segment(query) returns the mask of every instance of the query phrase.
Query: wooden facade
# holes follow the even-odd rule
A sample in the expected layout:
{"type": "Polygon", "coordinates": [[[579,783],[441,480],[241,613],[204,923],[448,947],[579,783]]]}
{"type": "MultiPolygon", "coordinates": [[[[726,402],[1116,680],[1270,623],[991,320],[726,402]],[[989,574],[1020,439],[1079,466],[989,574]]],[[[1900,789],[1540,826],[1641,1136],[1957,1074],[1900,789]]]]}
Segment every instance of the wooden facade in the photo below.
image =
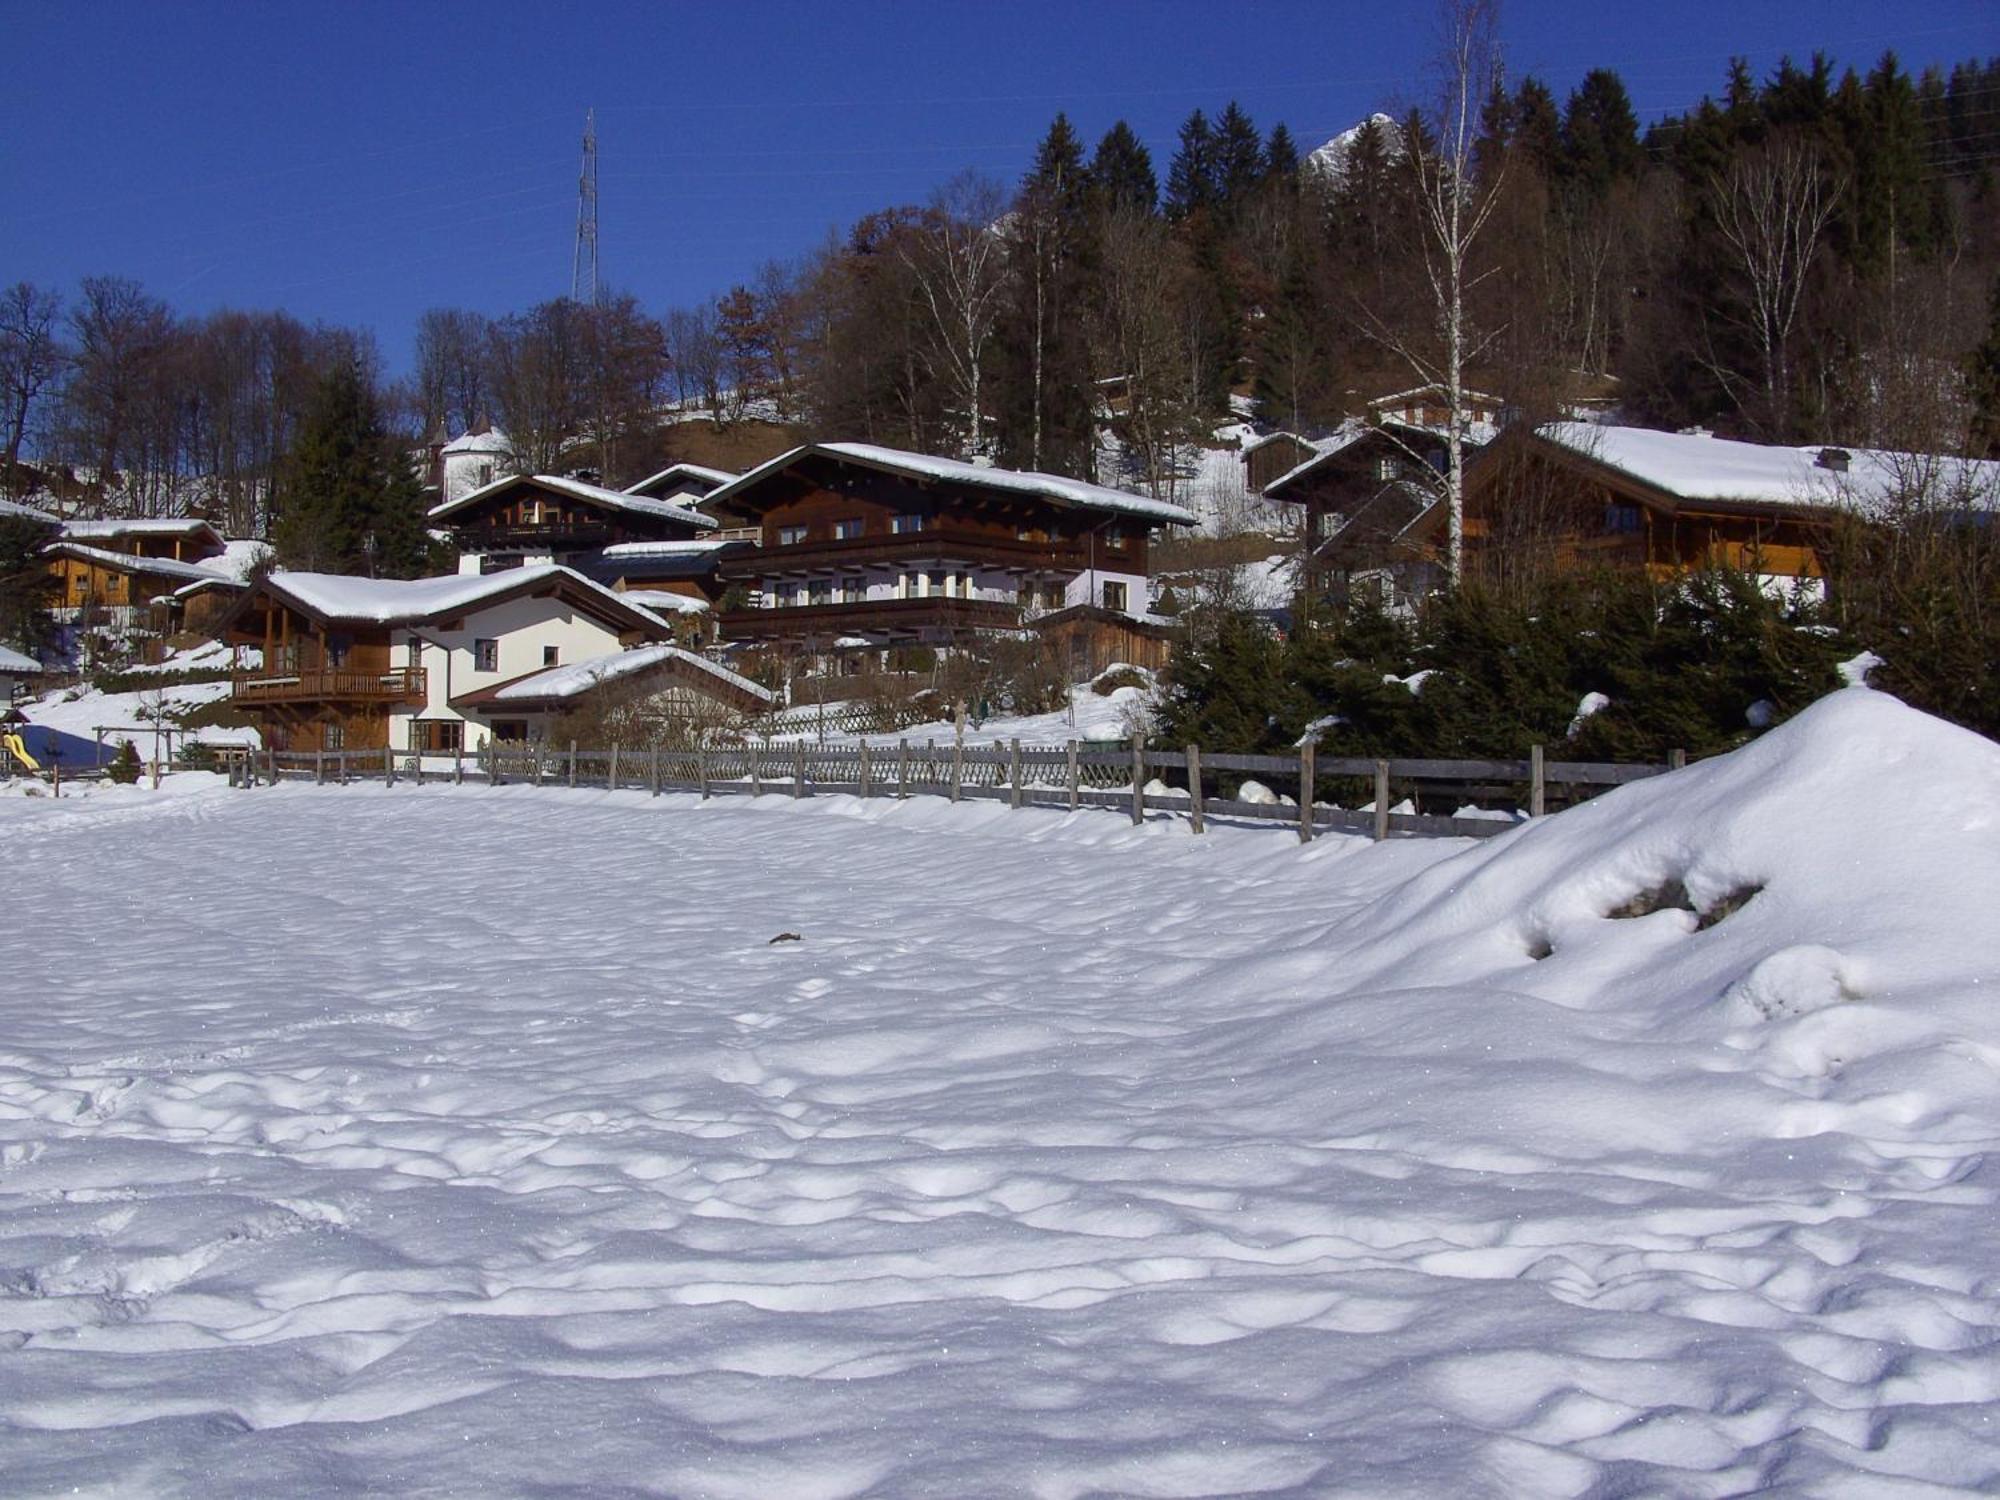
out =
{"type": "Polygon", "coordinates": [[[1321,449],[1311,441],[1292,432],[1278,432],[1265,436],[1243,449],[1246,485],[1253,494],[1262,494],[1268,486],[1316,456],[1321,449]]]}
{"type": "Polygon", "coordinates": [[[510,476],[429,512],[432,523],[450,529],[462,553],[478,555],[486,572],[523,565],[530,558],[566,563],[592,555],[605,547],[624,543],[690,539],[715,529],[712,522],[672,503],[630,496],[579,481],[545,476],[510,476]]]}
{"type": "Polygon", "coordinates": [[[1082,682],[1120,663],[1158,671],[1166,669],[1179,628],[1159,621],[1141,620],[1090,606],[1075,606],[1036,619],[1033,628],[1066,665],[1070,679],[1082,682]]]}
{"type": "Polygon", "coordinates": [[[1329,448],[1266,490],[1265,498],[1301,506],[1306,563],[1302,584],[1308,595],[1346,601],[1366,584],[1385,605],[1405,602],[1435,585],[1435,544],[1428,526],[1446,456],[1443,436],[1423,428],[1383,423],[1364,429],[1342,445],[1329,448]]]}
{"type": "Polygon", "coordinates": [[[799,450],[720,492],[718,498],[757,521],[761,546],[722,563],[722,582],[756,591],[758,606],[727,609],[718,623],[727,639],[808,647],[846,641],[882,647],[913,642],[948,643],[965,635],[1020,628],[1039,615],[1082,602],[1104,603],[1121,612],[1144,607],[1151,532],[1165,521],[1140,512],[1082,503],[1017,482],[1034,476],[1010,475],[996,484],[975,470],[933,472],[914,454],[907,469],[854,457],[842,450],[816,446],[799,450]]]}
{"type": "MultiPolygon", "coordinates": [[[[1823,580],[1834,512],[1822,505],[1743,499],[1688,498],[1536,433],[1514,428],[1468,474],[1466,493],[1467,567],[1497,573],[1541,566],[1565,570],[1599,567],[1639,568],[1660,579],[1706,568],[1727,568],[1778,580],[1823,580]]],[[[1434,542],[1441,540],[1442,512],[1426,520],[1434,542]]]]}

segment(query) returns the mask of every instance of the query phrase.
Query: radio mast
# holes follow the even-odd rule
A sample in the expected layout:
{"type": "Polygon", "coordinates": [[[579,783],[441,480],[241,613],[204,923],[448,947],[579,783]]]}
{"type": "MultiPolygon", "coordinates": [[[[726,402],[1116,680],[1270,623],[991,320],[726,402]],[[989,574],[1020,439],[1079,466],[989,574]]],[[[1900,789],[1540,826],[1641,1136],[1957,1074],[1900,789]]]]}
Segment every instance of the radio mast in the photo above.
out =
{"type": "Polygon", "coordinates": [[[571,299],[577,303],[594,304],[598,297],[597,141],[593,109],[587,111],[582,147],[577,222],[572,264],[571,299]]]}

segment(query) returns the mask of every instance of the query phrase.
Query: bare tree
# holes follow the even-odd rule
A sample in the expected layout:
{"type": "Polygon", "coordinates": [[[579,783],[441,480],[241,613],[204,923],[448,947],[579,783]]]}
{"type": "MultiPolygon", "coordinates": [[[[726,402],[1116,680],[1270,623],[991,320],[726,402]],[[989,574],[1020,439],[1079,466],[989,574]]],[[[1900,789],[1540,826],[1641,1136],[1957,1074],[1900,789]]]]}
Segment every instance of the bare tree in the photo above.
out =
{"type": "Polygon", "coordinates": [[[922,233],[901,243],[900,253],[912,274],[932,329],[936,364],[951,386],[955,404],[966,414],[966,454],[979,454],[984,444],[982,381],[987,361],[986,349],[998,314],[1004,282],[1005,242],[995,226],[1007,203],[1004,190],[995,180],[969,169],[956,175],[933,195],[922,233]]]}
{"type": "Polygon", "coordinates": [[[415,338],[416,369],[414,377],[418,408],[425,437],[442,429],[447,437],[466,431],[488,415],[489,396],[486,373],[490,321],[480,314],[459,309],[430,309],[419,317],[415,338]]]}
{"type": "Polygon", "coordinates": [[[56,330],[61,308],[58,295],[21,280],[0,294],[0,397],[6,401],[5,476],[11,485],[32,415],[43,392],[61,371],[65,355],[56,330]]]}
{"type": "MultiPolygon", "coordinates": [[[[1791,396],[1789,343],[1799,317],[1801,301],[1828,222],[1841,195],[1841,188],[1812,145],[1793,138],[1767,142],[1742,154],[1723,175],[1710,175],[1709,187],[1718,230],[1731,252],[1745,311],[1743,316],[1758,350],[1769,435],[1782,436],[1789,423],[1791,396]]],[[[1724,368],[1717,362],[1716,373],[1728,380],[1724,368]]]]}
{"type": "Polygon", "coordinates": [[[165,304],[148,295],[136,281],[115,277],[86,277],[81,284],[81,300],[70,314],[75,352],[65,396],[65,423],[71,448],[94,463],[99,483],[108,489],[115,484],[120,463],[128,457],[133,425],[148,379],[172,330],[173,320],[165,304]]]}
{"type": "Polygon", "coordinates": [[[1465,437],[1470,422],[1464,373],[1489,345],[1492,335],[1476,329],[1468,299],[1487,273],[1475,262],[1475,250],[1499,203],[1506,172],[1504,157],[1482,174],[1476,153],[1480,109],[1489,95],[1497,65],[1497,0],[1445,0],[1441,17],[1441,45],[1435,61],[1441,87],[1434,108],[1404,131],[1403,153],[1414,204],[1417,248],[1432,324],[1426,331],[1394,326],[1376,312],[1363,317],[1366,330],[1401,359],[1425,382],[1440,387],[1446,412],[1446,467],[1437,480],[1447,511],[1447,576],[1455,586],[1463,570],[1465,437]]]}
{"type": "Polygon", "coordinates": [[[669,369],[676,398],[684,407],[698,401],[707,406],[713,419],[720,421],[723,374],[723,351],[713,308],[705,303],[691,308],[675,308],[668,313],[664,327],[669,369]]]}

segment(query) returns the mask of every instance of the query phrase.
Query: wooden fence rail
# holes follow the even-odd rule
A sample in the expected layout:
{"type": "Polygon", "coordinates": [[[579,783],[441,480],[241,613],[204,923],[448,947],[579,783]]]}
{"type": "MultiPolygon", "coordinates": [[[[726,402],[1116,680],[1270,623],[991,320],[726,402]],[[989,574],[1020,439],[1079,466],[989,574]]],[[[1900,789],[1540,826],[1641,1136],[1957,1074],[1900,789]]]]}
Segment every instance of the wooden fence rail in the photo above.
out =
{"type": "Polygon", "coordinates": [[[575,745],[507,744],[452,758],[379,750],[288,752],[264,750],[229,763],[231,784],[245,787],[294,780],[345,784],[352,780],[509,784],[662,791],[804,797],[819,793],[1006,801],[1010,807],[1123,808],[1136,825],[1152,814],[1185,816],[1197,834],[1217,818],[1293,825],[1302,841],[1326,831],[1364,833],[1381,840],[1395,835],[1487,837],[1544,812],[1554,787],[1571,801],[1597,790],[1662,774],[1685,761],[1677,751],[1665,765],[1551,761],[1538,745],[1522,760],[1319,757],[1309,743],[1295,756],[1212,753],[1193,747],[1159,750],[1140,738],[1120,746],[910,742],[815,745],[800,741],[680,749],[584,750],[575,745]],[[1397,792],[1434,800],[1508,802],[1507,809],[1478,816],[1393,810],[1397,792]],[[1296,792],[1243,799],[1243,783],[1263,777],[1296,792]],[[1360,809],[1336,805],[1326,794],[1349,787],[1372,796],[1360,809]]]}

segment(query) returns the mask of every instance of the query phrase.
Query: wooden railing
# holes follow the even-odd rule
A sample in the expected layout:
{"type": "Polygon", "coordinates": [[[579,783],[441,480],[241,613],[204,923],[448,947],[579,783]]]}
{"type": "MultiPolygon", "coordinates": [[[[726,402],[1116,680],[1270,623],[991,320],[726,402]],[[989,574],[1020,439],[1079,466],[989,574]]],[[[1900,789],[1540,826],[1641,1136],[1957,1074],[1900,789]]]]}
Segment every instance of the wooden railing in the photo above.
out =
{"type": "Polygon", "coordinates": [[[997,600],[967,599],[941,595],[925,597],[881,599],[725,611],[717,619],[718,628],[731,639],[748,641],[881,632],[908,632],[926,629],[1014,629],[1023,623],[1019,603],[997,600]]]}
{"type": "Polygon", "coordinates": [[[1665,774],[1683,762],[1678,751],[1664,765],[1550,761],[1538,745],[1522,760],[1318,757],[1310,745],[1286,756],[1152,749],[1142,738],[1114,746],[886,742],[833,746],[770,742],[734,746],[585,750],[529,742],[485,747],[474,755],[420,756],[404,751],[259,752],[230,772],[233,784],[248,786],[287,779],[327,783],[363,779],[581,787],[614,789],[803,797],[826,793],[899,798],[926,795],[961,800],[1003,800],[1013,807],[1122,809],[1136,825],[1151,818],[1184,816],[1197,834],[1214,818],[1292,827],[1302,842],[1326,832],[1358,833],[1380,840],[1399,835],[1489,838],[1544,814],[1550,802],[1578,801],[1610,787],[1665,774]],[[1403,799],[1442,801],[1452,812],[1397,812],[1403,799]],[[1253,779],[1266,789],[1254,799],[1242,795],[1253,779]],[[1342,795],[1368,804],[1349,808],[1330,799],[1342,795]]]}
{"type": "Polygon", "coordinates": [[[288,673],[281,670],[238,673],[232,677],[232,701],[241,704],[277,703],[322,700],[390,702],[424,702],[426,695],[426,670],[421,668],[391,668],[377,671],[308,669],[288,673]]]}

